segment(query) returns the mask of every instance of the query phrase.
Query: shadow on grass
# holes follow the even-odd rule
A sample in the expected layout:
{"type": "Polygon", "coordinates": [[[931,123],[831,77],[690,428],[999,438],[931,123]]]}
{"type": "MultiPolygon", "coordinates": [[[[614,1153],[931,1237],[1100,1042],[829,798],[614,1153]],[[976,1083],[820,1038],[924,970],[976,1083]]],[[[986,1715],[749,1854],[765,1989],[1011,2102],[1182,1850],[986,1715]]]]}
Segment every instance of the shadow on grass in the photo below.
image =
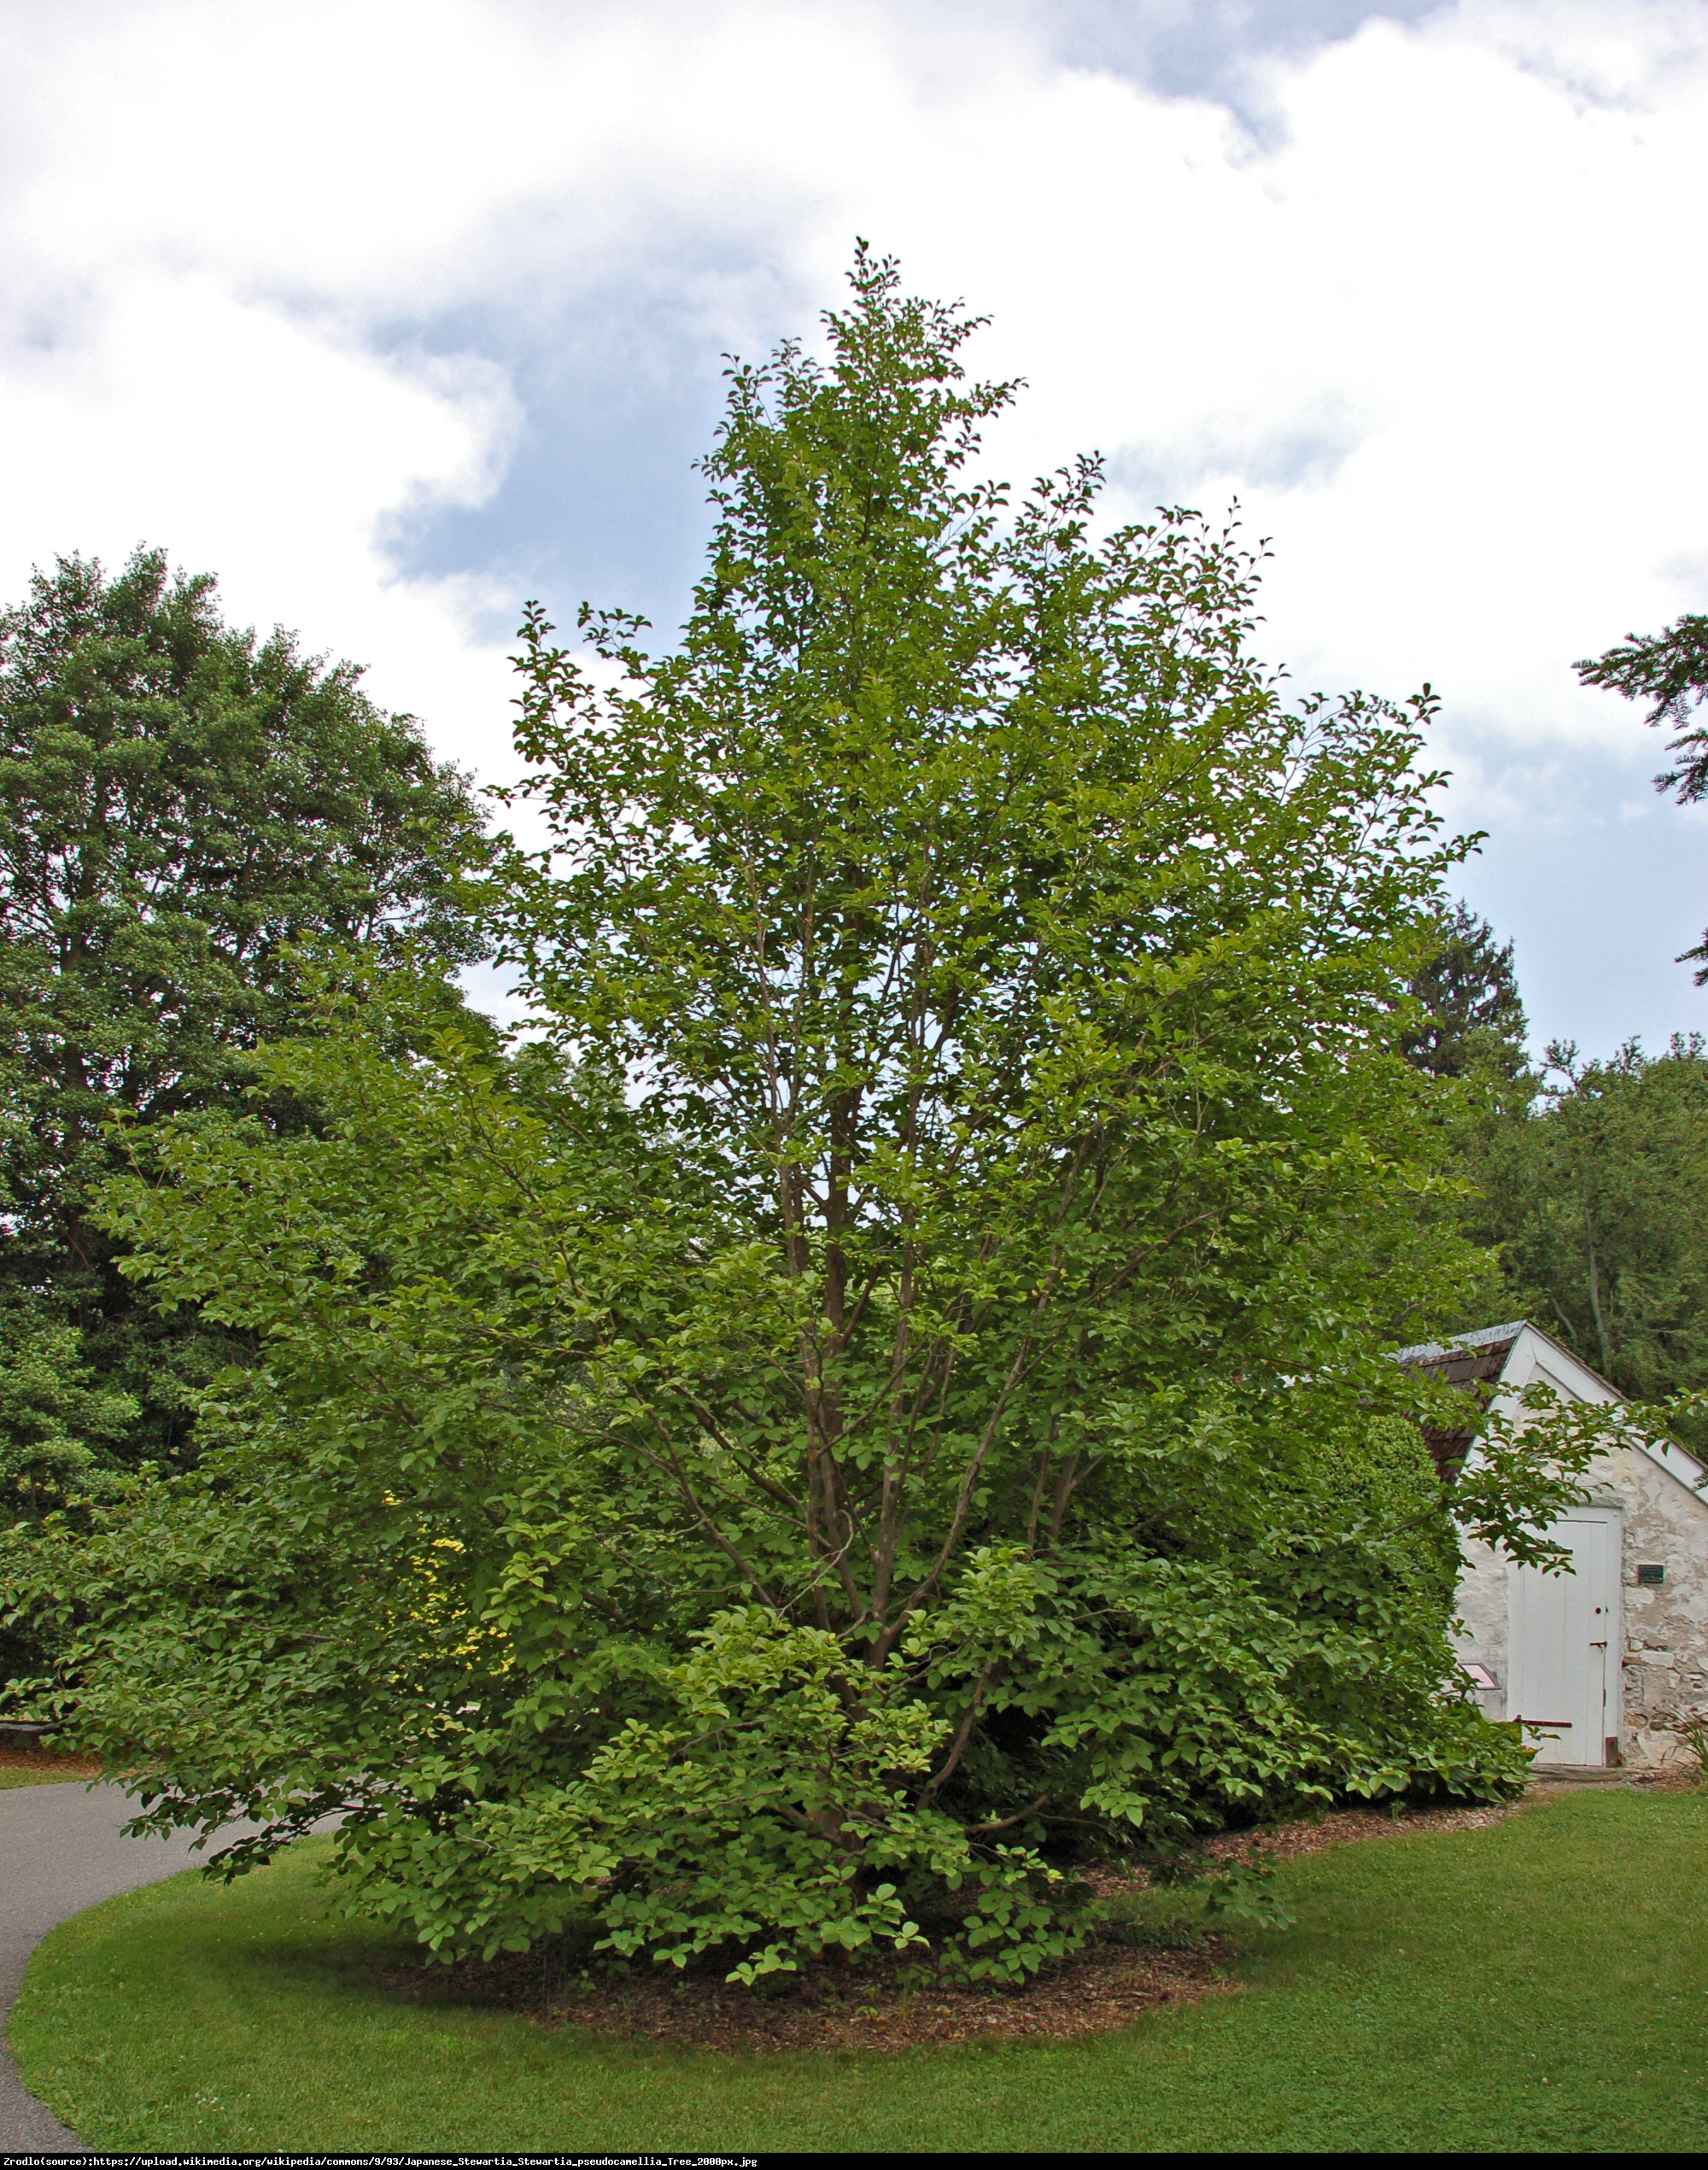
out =
{"type": "Polygon", "coordinates": [[[1103,1932],[1081,1951],[1020,1984],[961,1981],[942,1975],[917,1951],[902,1957],[880,1950],[845,1959],[838,1954],[744,1985],[730,1978],[740,1949],[713,1950],[681,1967],[600,1953],[602,1924],[587,1915],[569,1933],[521,1953],[442,1964],[419,1948],[366,1926],[340,1936],[336,1923],[336,1890],[321,1889],[321,1925],[311,1938],[252,1947],[237,1962],[254,1975],[244,1994],[254,1994],[268,1966],[277,1984],[369,2009],[404,2008],[423,2015],[502,2016],[611,2045],[721,2055],[899,2052],[921,2048],[1044,2039],[1058,2044],[1124,2027],[1147,2011],[1225,1990],[1229,1945],[1191,1917],[1196,1901],[1179,1891],[1122,1892],[1103,1932]]]}
{"type": "Polygon", "coordinates": [[[1611,1792],[1547,1804],[1490,1829],[1346,1846],[1285,1864],[1279,1874],[1296,1928],[1239,1942],[1243,1990],[1073,2042],[988,2043],[921,2054],[709,2055],[535,2023],[448,1974],[427,1971],[406,1935],[342,1918],[309,1851],[228,1888],[184,1877],[104,1906],[54,1933],[32,1967],[13,2034],[28,2081],[93,2145],[142,2151],[1173,2152],[1699,2152],[1708,2143],[1708,1803],[1611,1792]]]}

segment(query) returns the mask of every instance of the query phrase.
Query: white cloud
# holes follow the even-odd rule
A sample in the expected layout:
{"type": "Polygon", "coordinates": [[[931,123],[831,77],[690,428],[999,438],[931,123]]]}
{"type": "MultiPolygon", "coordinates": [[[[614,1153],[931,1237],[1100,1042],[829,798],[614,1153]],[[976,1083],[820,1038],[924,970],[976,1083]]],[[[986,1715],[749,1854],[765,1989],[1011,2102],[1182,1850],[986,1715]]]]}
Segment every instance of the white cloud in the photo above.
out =
{"type": "Polygon", "coordinates": [[[450,501],[477,500],[488,488],[514,419],[500,373],[479,361],[386,363],[316,323],[235,298],[202,272],[170,277],[119,276],[84,313],[74,345],[12,352],[3,394],[9,465],[0,529],[0,568],[9,593],[20,591],[29,564],[80,548],[117,561],[138,541],[165,542],[178,563],[219,570],[229,613],[264,628],[280,618],[300,629],[309,646],[385,660],[388,698],[430,716],[502,700],[506,688],[462,630],[484,598],[477,581],[406,583],[393,576],[374,542],[377,515],[424,492],[450,501]]]}
{"type": "Polygon", "coordinates": [[[1019,479],[1089,443],[1110,452],[1135,509],[1149,487],[1217,506],[1237,493],[1252,532],[1274,535],[1266,643],[1306,683],[1440,687],[1468,818],[1535,821],[1535,780],[1578,751],[1626,764],[1625,794],[1658,750],[1624,705],[1576,687],[1571,659],[1701,602],[1708,477],[1699,253],[1708,175],[1708,15],[1697,0],[1465,0],[1410,29],[1381,20],[1313,52],[1250,62],[1272,132],[1255,140],[1219,104],[1153,94],[1127,74],[1053,59],[1031,13],[805,0],[607,6],[514,0],[143,0],[41,8],[0,8],[0,392],[11,452],[0,520],[0,585],[15,594],[28,560],[74,545],[115,554],[144,535],[221,572],[232,609],[373,662],[376,692],[426,715],[447,749],[505,766],[501,654],[477,630],[515,605],[488,565],[440,581],[401,578],[383,547],[401,507],[479,504],[519,440],[507,364],[567,321],[617,346],[624,296],[678,285],[671,336],[752,348],[832,298],[855,230],[901,253],[910,279],[994,313],[981,360],[1032,384],[993,450],[1019,479]]]}

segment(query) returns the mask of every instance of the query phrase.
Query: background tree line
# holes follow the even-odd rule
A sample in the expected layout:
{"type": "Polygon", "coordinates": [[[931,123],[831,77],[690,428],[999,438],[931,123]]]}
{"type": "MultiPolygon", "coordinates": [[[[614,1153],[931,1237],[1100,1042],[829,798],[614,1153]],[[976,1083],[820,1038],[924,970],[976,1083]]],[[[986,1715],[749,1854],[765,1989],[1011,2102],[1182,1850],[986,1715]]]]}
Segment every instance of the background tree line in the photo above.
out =
{"type": "MultiPolygon", "coordinates": [[[[1456,1147],[1476,1192],[1465,1224],[1477,1241],[1500,1248],[1500,1278],[1491,1295],[1554,1332],[1627,1395],[1649,1400],[1708,1385],[1708,1055],[1699,1034],[1676,1035],[1664,1052],[1650,1053],[1631,1041],[1606,1059],[1584,1061],[1571,1041],[1551,1043],[1538,1064],[1526,1061],[1524,1018],[1508,945],[1462,906],[1447,921],[1437,956],[1413,986],[1435,1021],[1410,1044],[1412,1059],[1470,1086],[1456,1147]]],[[[1648,725],[1672,728],[1671,763],[1654,782],[1687,804],[1708,796],[1708,744],[1698,713],[1708,690],[1708,617],[1694,612],[1656,635],[1635,635],[1576,668],[1582,681],[1646,703],[1648,725]]],[[[1697,962],[1696,983],[1708,981],[1708,938],[1679,961],[1697,962]]]]}

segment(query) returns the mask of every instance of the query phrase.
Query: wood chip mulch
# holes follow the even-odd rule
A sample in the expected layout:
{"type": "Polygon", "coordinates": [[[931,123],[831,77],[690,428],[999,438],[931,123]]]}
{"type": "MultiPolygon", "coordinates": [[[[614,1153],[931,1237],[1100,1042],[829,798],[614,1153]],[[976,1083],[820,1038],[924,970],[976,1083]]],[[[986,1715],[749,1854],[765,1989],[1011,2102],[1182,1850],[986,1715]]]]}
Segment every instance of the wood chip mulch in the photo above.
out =
{"type": "MultiPolygon", "coordinates": [[[[459,1996],[522,2012],[539,2026],[574,2026],[600,2035],[725,2052],[888,2051],[978,2040],[1069,2038],[1124,2027],[1144,2012],[1237,1989],[1227,1971],[1231,1951],[1221,1938],[1187,1931],[1179,1945],[1103,1944],[1050,1968],[1022,1990],[939,1984],[909,1988],[899,1968],[823,1967],[787,1977],[773,1993],[750,1992],[713,1974],[665,1968],[623,1977],[599,1973],[547,1974],[538,1953],[458,1967],[447,1985],[459,1996]]],[[[1413,1810],[1395,1817],[1385,1808],[1350,1808],[1258,1832],[1225,1834],[1206,1844],[1205,1854],[1221,1861],[1261,1851],[1273,1858],[1290,1859],[1343,1843],[1407,1834],[1483,1828],[1510,1818],[1524,1803],[1413,1810]]],[[[1102,1897],[1144,1889],[1145,1877],[1106,1869],[1086,1875],[1102,1897]]],[[[426,1970],[414,1967],[390,1975],[390,1986],[414,1997],[426,1990],[426,1970]]]]}
{"type": "Polygon", "coordinates": [[[100,1776],[102,1767],[98,1759],[61,1754],[36,1746],[15,1746],[0,1736],[0,1769],[25,1771],[44,1779],[73,1780],[100,1776]]]}
{"type": "Polygon", "coordinates": [[[1483,1828],[1504,1822],[1523,1810],[1524,1799],[1506,1803],[1463,1807],[1414,1808],[1395,1816],[1387,1806],[1350,1807],[1261,1831],[1224,1834],[1207,1843],[1204,1851],[1216,1859],[1225,1860],[1249,1855],[1255,1849],[1277,1859],[1292,1859],[1347,1842],[1402,1835],[1483,1828]]]}
{"type": "Polygon", "coordinates": [[[713,1977],[667,1969],[626,1979],[597,1974],[528,1993],[526,1958],[518,1964],[515,1993],[505,1994],[503,1960],[466,1972],[484,1978],[482,1999],[519,2008],[538,2025],[576,2027],[598,2034],[733,2053],[903,2050],[928,2044],[1076,2036],[1122,2027],[1144,2011],[1236,1987],[1219,1969],[1226,1955],[1218,1939],[1207,1936],[1192,1950],[1103,1947],[1056,1965],[1023,1990],[939,1984],[910,1989],[884,1968],[802,1970],[782,1994],[756,1993],[713,1977]]]}

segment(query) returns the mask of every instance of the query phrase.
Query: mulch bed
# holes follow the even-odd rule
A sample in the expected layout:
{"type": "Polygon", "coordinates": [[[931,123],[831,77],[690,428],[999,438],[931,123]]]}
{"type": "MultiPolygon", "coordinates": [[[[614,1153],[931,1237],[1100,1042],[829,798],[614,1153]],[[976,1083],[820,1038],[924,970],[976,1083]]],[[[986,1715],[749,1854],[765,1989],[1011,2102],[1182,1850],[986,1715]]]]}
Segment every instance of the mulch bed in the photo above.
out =
{"type": "Polygon", "coordinates": [[[1255,1850],[1278,1859],[1292,1859],[1347,1842],[1419,1833],[1438,1833],[1487,1828],[1505,1821],[1520,1811],[1526,1803],[1523,1799],[1508,1803],[1465,1807],[1415,1808],[1395,1816],[1389,1808],[1374,1805],[1348,1808],[1263,1831],[1225,1834],[1207,1843],[1204,1851],[1222,1861],[1251,1854],[1255,1850]]]}
{"type": "Polygon", "coordinates": [[[15,1745],[0,1736],[0,1770],[26,1771],[45,1779],[71,1780],[100,1777],[102,1768],[99,1759],[58,1753],[38,1746],[15,1745]]]}
{"type": "Polygon", "coordinates": [[[716,1979],[668,1969],[626,1980],[600,1975],[560,1987],[547,1999],[524,2003],[535,2022],[578,2027],[600,2034],[723,2051],[898,2050],[925,2044],[1068,2037],[1123,2027],[1144,2011],[1235,1986],[1216,1970],[1224,1953],[1217,1939],[1208,1938],[1194,1951],[1105,1948],[1058,1964],[1023,1990],[937,1984],[910,1990],[882,1966],[802,1970],[784,1995],[759,1995],[716,1979]]]}
{"type": "MultiPolygon", "coordinates": [[[[719,1974],[662,1968],[628,1975],[549,1973],[539,1953],[461,1965],[451,1975],[456,1991],[475,2001],[521,2012],[540,2026],[574,2026],[601,2035],[725,2052],[892,2050],[978,2040],[1068,2038],[1121,2027],[1145,2011],[1234,1991],[1239,1985],[1227,1973],[1230,1949],[1220,1937],[1188,1929],[1177,1946],[1108,1943],[1050,1968],[1024,1989],[908,1982],[904,1968],[879,1962],[804,1969],[757,1992],[723,1981],[719,1974]]],[[[1349,1808],[1261,1832],[1226,1834],[1206,1844],[1204,1853],[1220,1861],[1261,1851],[1286,1860],[1350,1841],[1489,1827],[1519,1812],[1513,1804],[1410,1810],[1395,1818],[1386,1808],[1349,1808]]],[[[1087,1877],[1103,1897],[1144,1888],[1144,1877],[1107,1869],[1087,1877]]],[[[441,1970],[412,1966],[389,1977],[392,1988],[418,1997],[441,1970]]]]}

